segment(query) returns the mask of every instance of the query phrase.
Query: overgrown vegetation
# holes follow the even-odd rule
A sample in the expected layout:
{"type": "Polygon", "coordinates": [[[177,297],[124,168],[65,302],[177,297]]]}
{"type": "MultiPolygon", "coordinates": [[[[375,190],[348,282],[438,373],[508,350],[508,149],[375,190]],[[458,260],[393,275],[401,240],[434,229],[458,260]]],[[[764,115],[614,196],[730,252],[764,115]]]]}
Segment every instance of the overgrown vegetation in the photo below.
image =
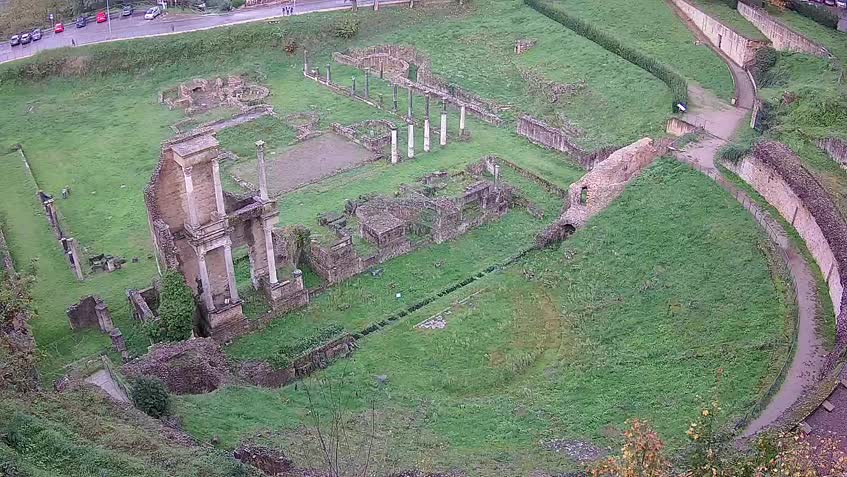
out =
{"type": "Polygon", "coordinates": [[[194,316],[197,308],[191,289],[186,285],[182,274],[174,270],[169,270],[163,275],[157,320],[146,324],[148,334],[153,341],[179,341],[187,339],[192,333],[194,316]]]}
{"type": "Polygon", "coordinates": [[[792,10],[806,17],[827,28],[836,29],[839,21],[839,17],[827,8],[800,0],[790,0],[789,5],[792,10]]]}
{"type": "MultiPolygon", "coordinates": [[[[39,383],[35,360],[36,356],[35,344],[31,336],[28,322],[36,317],[31,292],[31,288],[34,278],[31,273],[21,275],[4,269],[0,263],[0,391],[9,388],[24,393],[37,389],[39,383]]],[[[0,249],[0,260],[7,251],[0,249]]]]}
{"type": "Polygon", "coordinates": [[[334,323],[322,327],[313,334],[299,337],[278,347],[276,351],[268,360],[275,368],[280,369],[290,366],[294,360],[310,349],[327,342],[341,334],[344,330],[342,326],[334,323]]]}
{"type": "Polygon", "coordinates": [[[156,378],[147,377],[141,376],[132,383],[131,392],[131,397],[133,402],[138,409],[150,416],[157,419],[165,416],[170,413],[170,396],[163,382],[156,378]]]}
{"type": "Polygon", "coordinates": [[[673,95],[671,108],[674,112],[678,110],[677,103],[687,104],[688,100],[688,88],[686,80],[670,66],[628,44],[592,23],[575,16],[568,14],[560,4],[553,4],[546,0],[525,0],[527,4],[538,11],[568,28],[602,46],[613,53],[646,70],[664,82],[670,89],[673,95]]]}

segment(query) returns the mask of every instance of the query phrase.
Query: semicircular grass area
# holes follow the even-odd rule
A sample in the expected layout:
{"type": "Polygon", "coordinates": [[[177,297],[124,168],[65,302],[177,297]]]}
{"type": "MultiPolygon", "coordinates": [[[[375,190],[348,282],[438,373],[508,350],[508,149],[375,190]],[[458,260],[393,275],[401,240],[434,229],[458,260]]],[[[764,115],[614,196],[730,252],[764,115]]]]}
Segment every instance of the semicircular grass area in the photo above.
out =
{"type": "Polygon", "coordinates": [[[661,160],[630,185],[619,200],[557,249],[534,252],[517,262],[415,312],[393,325],[360,341],[360,349],[306,381],[277,391],[233,385],[206,395],[180,397],[175,406],[188,431],[203,441],[217,435],[225,447],[234,447],[240,439],[251,438],[286,449],[301,465],[315,464],[318,451],[313,418],[320,411],[329,426],[329,411],[340,411],[347,441],[359,444],[371,431],[371,415],[376,419],[373,454],[387,468],[461,469],[477,476],[528,475],[534,470],[556,472],[576,467],[564,455],[544,449],[550,439],[581,439],[602,447],[616,447],[627,418],[648,418],[673,450],[684,444],[686,427],[703,403],[719,398],[724,410],[721,419],[728,423],[747,411],[769,386],[786,357],[790,336],[786,322],[790,314],[778,280],[772,279],[767,242],[750,216],[727,194],[691,168],[669,160],[661,160]],[[446,321],[444,329],[422,329],[414,325],[436,317],[446,321]]]}

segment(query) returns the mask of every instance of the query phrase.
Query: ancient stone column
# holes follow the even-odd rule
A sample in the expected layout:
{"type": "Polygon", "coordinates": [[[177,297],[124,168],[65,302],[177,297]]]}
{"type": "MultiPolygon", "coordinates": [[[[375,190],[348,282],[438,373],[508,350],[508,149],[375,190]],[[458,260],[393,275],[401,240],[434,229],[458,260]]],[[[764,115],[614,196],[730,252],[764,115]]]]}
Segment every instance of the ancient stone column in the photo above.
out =
{"type": "Polygon", "coordinates": [[[373,9],[374,11],[378,11],[379,9],[379,0],[374,0],[374,4],[373,9]]]}
{"type": "Polygon", "coordinates": [[[198,272],[202,288],[201,298],[205,306],[207,311],[211,312],[215,310],[214,304],[211,291],[208,269],[206,264],[205,251],[203,251],[197,255],[198,272]]]}
{"type": "Polygon", "coordinates": [[[231,247],[231,243],[228,238],[223,247],[224,251],[224,258],[227,275],[228,286],[230,293],[230,301],[235,302],[239,301],[239,297],[237,289],[237,285],[234,270],[231,247]]]}
{"type": "Polygon", "coordinates": [[[370,98],[369,93],[370,73],[368,68],[365,72],[365,98],[370,98]]]}
{"type": "Polygon", "coordinates": [[[391,129],[391,163],[396,165],[399,161],[398,140],[398,133],[397,128],[392,126],[391,129]]]}
{"type": "Polygon", "coordinates": [[[408,99],[407,118],[411,121],[413,117],[413,93],[411,88],[409,88],[408,91],[408,99]]]}
{"type": "Polygon", "coordinates": [[[278,279],[275,261],[275,256],[273,244],[272,224],[268,221],[264,221],[262,225],[264,234],[268,269],[270,285],[274,285],[278,283],[278,279]]]}
{"type": "Polygon", "coordinates": [[[378,107],[381,109],[383,109],[384,105],[384,97],[382,93],[379,93],[378,96],[378,107]]]}
{"type": "Polygon", "coordinates": [[[397,84],[393,84],[393,112],[397,113],[398,109],[398,86],[397,84]]]}
{"type": "Polygon", "coordinates": [[[193,172],[191,167],[183,168],[184,184],[186,191],[186,199],[188,212],[189,222],[190,225],[195,226],[199,225],[199,223],[196,206],[194,195],[194,187],[191,173],[193,172]]]}
{"type": "Polygon", "coordinates": [[[414,124],[410,122],[408,125],[408,146],[407,157],[410,159],[414,158],[414,124]]]}
{"type": "Polygon", "coordinates": [[[331,83],[331,66],[332,65],[328,64],[326,66],[326,83],[329,84],[331,83]]]}
{"type": "Polygon", "coordinates": [[[446,99],[443,103],[443,106],[440,119],[440,146],[446,146],[447,142],[447,120],[446,99]]]}
{"type": "Polygon", "coordinates": [[[108,309],[108,306],[104,302],[100,301],[95,305],[95,314],[98,320],[98,323],[100,330],[106,333],[110,332],[114,327],[111,315],[108,309]]]}
{"type": "Polygon", "coordinates": [[[309,69],[308,56],[306,51],[304,49],[304,75],[309,76],[309,69]]]}
{"type": "Polygon", "coordinates": [[[352,77],[351,96],[356,96],[356,80],[355,76],[352,77]]]}
{"type": "Polygon", "coordinates": [[[384,64],[381,62],[380,61],[379,68],[379,75],[380,79],[384,79],[384,64]]]}
{"type": "Polygon", "coordinates": [[[460,137],[464,137],[465,135],[466,121],[466,107],[463,103],[460,108],[460,123],[459,127],[460,131],[460,137]]]}
{"type": "Polygon", "coordinates": [[[222,186],[220,175],[220,166],[217,158],[212,160],[212,173],[216,204],[216,209],[219,215],[222,216],[226,215],[222,186]]]}
{"type": "Polygon", "coordinates": [[[68,248],[68,252],[69,258],[71,262],[74,273],[78,280],[82,281],[84,278],[81,262],[77,247],[76,241],[72,238],[66,238],[66,244],[68,248]]]}
{"type": "Polygon", "coordinates": [[[303,273],[300,269],[296,269],[292,272],[292,276],[294,283],[295,281],[296,288],[301,289],[305,288],[304,285],[303,273]]]}
{"type": "Polygon", "coordinates": [[[424,152],[430,152],[431,148],[430,127],[430,96],[426,94],[425,99],[425,108],[424,131],[424,141],[423,148],[424,152]]]}
{"type": "Polygon", "coordinates": [[[500,181],[500,165],[495,164],[494,167],[494,182],[495,190],[499,189],[500,181]]]}
{"type": "Polygon", "coordinates": [[[125,341],[119,328],[115,327],[109,333],[113,347],[121,356],[123,361],[126,362],[128,361],[129,357],[125,341]]]}
{"type": "Polygon", "coordinates": [[[258,175],[260,198],[264,201],[269,200],[269,195],[268,193],[265,160],[265,142],[260,140],[255,143],[257,152],[257,159],[258,175]]]}

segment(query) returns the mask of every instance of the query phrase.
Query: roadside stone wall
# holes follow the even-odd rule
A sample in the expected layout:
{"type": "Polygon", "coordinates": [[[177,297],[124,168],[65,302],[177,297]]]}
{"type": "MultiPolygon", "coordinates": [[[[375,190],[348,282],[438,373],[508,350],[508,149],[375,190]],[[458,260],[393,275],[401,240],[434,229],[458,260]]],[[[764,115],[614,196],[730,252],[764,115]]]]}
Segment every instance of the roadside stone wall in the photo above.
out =
{"type": "Polygon", "coordinates": [[[783,217],[796,229],[806,244],[826,280],[836,316],[838,342],[844,342],[847,337],[847,295],[843,294],[847,282],[847,224],[826,191],[805,168],[798,157],[786,146],[769,140],[756,146],[752,155],[746,157],[738,165],[728,164],[730,169],[749,184],[780,212],[783,217]]]}
{"type": "MultiPolygon", "coordinates": [[[[755,52],[758,48],[765,46],[766,42],[749,39],[684,0],[670,0],[688,16],[696,26],[709,40],[713,44],[726,54],[736,64],[743,66],[754,60],[755,52]]],[[[741,9],[741,2],[739,2],[739,12],[741,9]]]]}
{"type": "Polygon", "coordinates": [[[833,55],[824,47],[801,34],[791,29],[776,19],[771,16],[761,8],[757,8],[738,2],[738,12],[760,30],[772,43],[773,48],[779,51],[789,51],[805,53],[822,57],[829,57],[833,55]]]}
{"type": "Polygon", "coordinates": [[[835,161],[840,164],[842,168],[847,169],[847,141],[836,138],[825,138],[827,139],[818,140],[817,145],[822,149],[835,161]]]}

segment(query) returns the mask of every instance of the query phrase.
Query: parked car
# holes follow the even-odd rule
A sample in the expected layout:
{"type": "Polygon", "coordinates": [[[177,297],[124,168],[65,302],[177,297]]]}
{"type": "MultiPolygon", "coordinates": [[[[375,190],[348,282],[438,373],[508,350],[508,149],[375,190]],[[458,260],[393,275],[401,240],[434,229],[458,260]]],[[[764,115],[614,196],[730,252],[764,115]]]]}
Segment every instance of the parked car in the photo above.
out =
{"type": "Polygon", "coordinates": [[[64,27],[63,23],[59,22],[54,25],[54,33],[61,33],[64,31],[64,27]]]}
{"type": "Polygon", "coordinates": [[[134,12],[134,6],[130,5],[125,5],[122,10],[121,15],[122,17],[126,17],[131,16],[134,12]]]}
{"type": "Polygon", "coordinates": [[[20,45],[20,39],[19,35],[12,35],[10,38],[10,44],[12,47],[20,45]]]}
{"type": "Polygon", "coordinates": [[[103,11],[97,13],[96,18],[96,23],[101,23],[105,22],[109,19],[108,18],[107,14],[103,11]]]}
{"type": "Polygon", "coordinates": [[[31,35],[28,33],[22,33],[20,36],[20,41],[21,45],[29,44],[32,40],[31,35]]]}
{"type": "Polygon", "coordinates": [[[842,8],[847,8],[847,0],[836,0],[836,3],[837,7],[842,8]]]}
{"type": "Polygon", "coordinates": [[[834,0],[826,0],[824,1],[825,5],[830,6],[836,6],[836,1],[834,0]]]}
{"type": "Polygon", "coordinates": [[[87,24],[87,19],[85,16],[81,16],[76,19],[76,20],[75,24],[76,28],[82,28],[86,26],[87,24]]]}
{"type": "Polygon", "coordinates": [[[151,8],[147,10],[144,16],[145,20],[150,20],[154,19],[161,14],[161,8],[157,6],[151,8]]]}
{"type": "Polygon", "coordinates": [[[37,41],[41,39],[43,35],[41,29],[37,28],[33,30],[32,29],[31,36],[33,41],[37,41]]]}

